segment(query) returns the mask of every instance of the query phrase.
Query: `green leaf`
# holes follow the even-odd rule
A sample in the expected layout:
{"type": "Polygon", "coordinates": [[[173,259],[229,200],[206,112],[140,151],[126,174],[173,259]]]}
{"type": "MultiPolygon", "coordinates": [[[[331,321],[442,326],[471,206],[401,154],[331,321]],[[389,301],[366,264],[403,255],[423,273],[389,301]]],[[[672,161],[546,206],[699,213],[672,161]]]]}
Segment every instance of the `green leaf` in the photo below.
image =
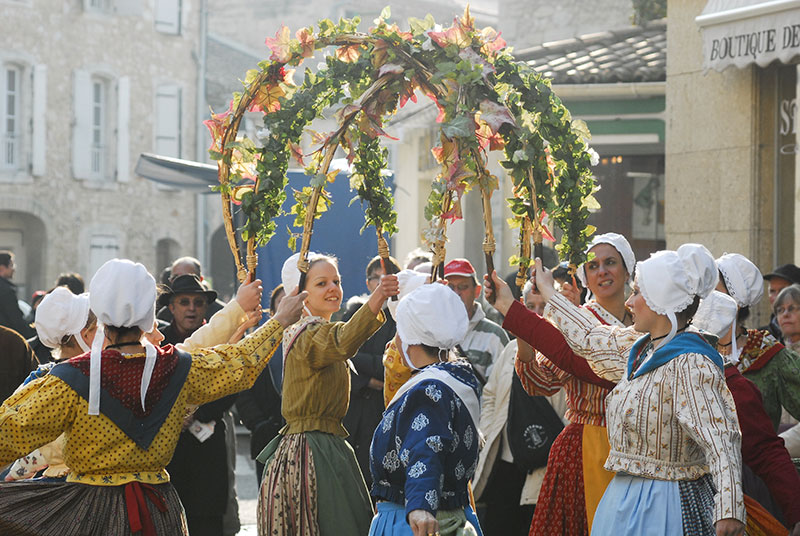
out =
{"type": "Polygon", "coordinates": [[[601,206],[600,204],[593,195],[589,195],[583,198],[582,206],[586,208],[591,211],[600,210],[601,206]]]}
{"type": "Polygon", "coordinates": [[[445,136],[451,139],[455,137],[466,138],[474,135],[475,123],[470,114],[458,114],[452,121],[442,124],[442,131],[445,136]]]}
{"type": "Polygon", "coordinates": [[[443,61],[445,62],[436,63],[435,66],[438,71],[443,74],[448,74],[456,71],[457,67],[457,63],[450,61],[443,61]]]}
{"type": "Polygon", "coordinates": [[[418,35],[422,34],[431,29],[435,26],[435,20],[431,14],[427,14],[424,19],[420,19],[412,17],[408,19],[410,29],[413,35],[418,35]]]}
{"type": "Polygon", "coordinates": [[[325,185],[327,181],[327,176],[324,174],[315,174],[310,180],[309,184],[313,188],[321,187],[325,185]]]}
{"type": "Polygon", "coordinates": [[[574,119],[571,123],[571,128],[572,132],[579,136],[587,142],[591,139],[591,134],[587,125],[583,120],[578,119],[574,119]]]}

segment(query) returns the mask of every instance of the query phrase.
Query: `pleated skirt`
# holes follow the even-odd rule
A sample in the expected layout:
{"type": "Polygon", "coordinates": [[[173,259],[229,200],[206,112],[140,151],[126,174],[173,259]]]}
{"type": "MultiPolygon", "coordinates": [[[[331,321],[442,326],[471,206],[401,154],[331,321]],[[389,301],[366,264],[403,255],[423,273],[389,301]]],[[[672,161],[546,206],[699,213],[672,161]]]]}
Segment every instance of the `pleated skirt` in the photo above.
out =
{"type": "MultiPolygon", "coordinates": [[[[129,519],[129,506],[126,500],[125,486],[96,486],[52,480],[29,480],[0,483],[0,534],[20,536],[126,536],[143,533],[138,530],[143,519],[141,508],[134,508],[136,519],[129,519]]],[[[159,536],[188,536],[188,531],[184,511],[174,487],[169,483],[150,486],[150,490],[140,495],[149,513],[155,532],[159,536]],[[157,496],[158,505],[152,499],[154,492],[157,496]]]]}

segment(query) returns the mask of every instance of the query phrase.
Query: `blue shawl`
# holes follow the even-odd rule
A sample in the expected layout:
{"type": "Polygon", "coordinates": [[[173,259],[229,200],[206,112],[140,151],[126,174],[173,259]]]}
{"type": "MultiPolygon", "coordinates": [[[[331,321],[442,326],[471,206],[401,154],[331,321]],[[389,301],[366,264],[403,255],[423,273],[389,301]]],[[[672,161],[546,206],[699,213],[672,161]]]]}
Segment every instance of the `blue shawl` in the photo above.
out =
{"type": "MultiPolygon", "coordinates": [[[[722,370],[724,365],[720,355],[699,333],[691,332],[684,332],[678,334],[664,346],[657,349],[653,355],[645,360],[633,374],[634,379],[665,364],[677,356],[689,353],[701,354],[707,357],[722,370]]],[[[627,366],[627,377],[631,378],[632,368],[636,358],[650,340],[650,335],[645,335],[635,342],[630,353],[627,366]]]]}

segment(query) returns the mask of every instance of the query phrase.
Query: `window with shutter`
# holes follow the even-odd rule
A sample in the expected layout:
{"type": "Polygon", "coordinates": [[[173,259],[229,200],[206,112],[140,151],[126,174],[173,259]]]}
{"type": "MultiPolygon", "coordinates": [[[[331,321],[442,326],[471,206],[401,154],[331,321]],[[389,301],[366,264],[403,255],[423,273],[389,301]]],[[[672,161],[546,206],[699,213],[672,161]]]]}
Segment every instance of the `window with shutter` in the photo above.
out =
{"type": "Polygon", "coordinates": [[[107,83],[99,78],[91,78],[91,108],[90,131],[90,178],[101,179],[107,177],[108,133],[107,117],[108,113],[108,94],[107,83]]]}
{"type": "Polygon", "coordinates": [[[91,175],[90,151],[92,131],[92,80],[90,75],[87,71],[75,70],[73,74],[73,95],[72,148],[72,164],[73,174],[76,179],[89,179],[91,175]]]}
{"type": "Polygon", "coordinates": [[[14,170],[20,168],[21,120],[21,69],[14,65],[4,65],[2,71],[2,77],[0,81],[2,89],[2,103],[0,107],[0,117],[2,121],[0,133],[0,168],[7,170],[14,170]]]}
{"type": "Polygon", "coordinates": [[[93,275],[104,263],[111,259],[118,258],[120,249],[118,240],[115,235],[107,234],[92,234],[90,240],[90,257],[89,274],[93,275]]]}
{"type": "Polygon", "coordinates": [[[155,29],[161,33],[179,35],[181,31],[181,0],[155,0],[155,29]]]}

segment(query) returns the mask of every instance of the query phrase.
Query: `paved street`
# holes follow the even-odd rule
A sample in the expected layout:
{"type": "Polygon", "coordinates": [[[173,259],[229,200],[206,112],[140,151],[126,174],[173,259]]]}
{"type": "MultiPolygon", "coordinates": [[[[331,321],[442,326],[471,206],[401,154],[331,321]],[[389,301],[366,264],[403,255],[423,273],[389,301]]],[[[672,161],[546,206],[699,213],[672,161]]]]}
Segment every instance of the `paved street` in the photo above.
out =
{"type": "Polygon", "coordinates": [[[237,438],[236,483],[240,522],[242,527],[237,536],[253,536],[257,535],[256,522],[256,511],[258,486],[255,471],[255,462],[249,458],[249,432],[242,426],[237,426],[237,438]]]}

